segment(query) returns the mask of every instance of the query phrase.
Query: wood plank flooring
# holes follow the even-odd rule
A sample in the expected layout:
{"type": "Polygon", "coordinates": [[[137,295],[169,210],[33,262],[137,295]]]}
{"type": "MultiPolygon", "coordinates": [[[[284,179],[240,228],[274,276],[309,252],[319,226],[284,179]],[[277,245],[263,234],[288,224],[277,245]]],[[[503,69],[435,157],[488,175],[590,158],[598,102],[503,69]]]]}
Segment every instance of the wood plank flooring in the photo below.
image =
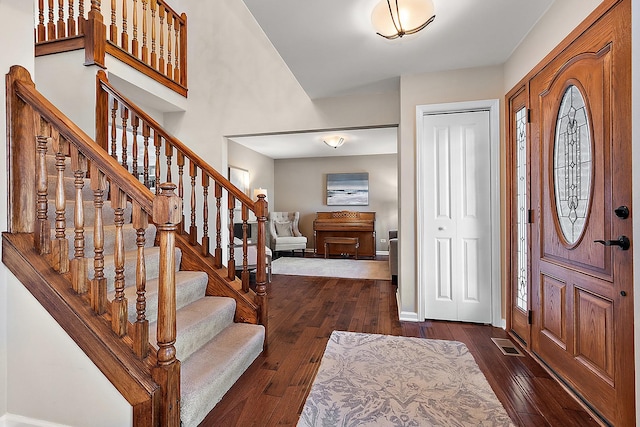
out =
{"type": "Polygon", "coordinates": [[[485,325],[432,321],[417,323],[399,322],[396,301],[396,287],[389,281],[362,280],[274,275],[272,283],[268,285],[270,338],[268,350],[259,357],[205,419],[200,426],[295,426],[317,370],[330,334],[334,330],[342,330],[460,341],[466,344],[514,423],[519,426],[594,426],[599,425],[547,373],[532,357],[503,356],[490,337],[507,338],[505,330],[485,325]]]}

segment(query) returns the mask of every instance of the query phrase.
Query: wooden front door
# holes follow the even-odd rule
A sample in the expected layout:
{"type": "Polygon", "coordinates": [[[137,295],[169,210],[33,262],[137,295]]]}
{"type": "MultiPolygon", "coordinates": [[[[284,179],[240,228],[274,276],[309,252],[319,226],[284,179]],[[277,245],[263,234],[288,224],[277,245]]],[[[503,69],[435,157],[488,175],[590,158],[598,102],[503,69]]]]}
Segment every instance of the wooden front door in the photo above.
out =
{"type": "Polygon", "coordinates": [[[532,317],[530,349],[609,422],[617,426],[633,425],[635,420],[634,393],[632,243],[627,240],[632,234],[632,218],[625,214],[625,206],[631,211],[630,5],[631,1],[621,1],[532,77],[529,87],[531,146],[531,208],[533,212],[531,231],[531,303],[532,317]]]}

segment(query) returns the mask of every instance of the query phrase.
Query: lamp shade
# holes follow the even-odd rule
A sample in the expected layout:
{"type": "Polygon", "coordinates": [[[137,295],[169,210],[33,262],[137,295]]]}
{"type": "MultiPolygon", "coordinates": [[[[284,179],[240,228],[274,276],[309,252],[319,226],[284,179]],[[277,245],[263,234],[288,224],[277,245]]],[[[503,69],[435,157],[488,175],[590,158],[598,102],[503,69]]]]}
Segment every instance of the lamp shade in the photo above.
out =
{"type": "Polygon", "coordinates": [[[337,148],[343,145],[345,141],[345,137],[336,136],[332,136],[334,137],[330,137],[323,139],[323,142],[328,146],[333,148],[337,148]]]}
{"type": "Polygon", "coordinates": [[[254,191],[254,200],[258,200],[258,196],[262,194],[263,195],[265,196],[265,202],[267,199],[267,189],[263,188],[255,188],[254,191]]]}
{"type": "Polygon", "coordinates": [[[379,35],[389,39],[394,39],[408,34],[412,34],[416,33],[428,25],[435,17],[433,4],[432,0],[381,0],[374,8],[372,12],[371,18],[373,26],[379,35]]]}

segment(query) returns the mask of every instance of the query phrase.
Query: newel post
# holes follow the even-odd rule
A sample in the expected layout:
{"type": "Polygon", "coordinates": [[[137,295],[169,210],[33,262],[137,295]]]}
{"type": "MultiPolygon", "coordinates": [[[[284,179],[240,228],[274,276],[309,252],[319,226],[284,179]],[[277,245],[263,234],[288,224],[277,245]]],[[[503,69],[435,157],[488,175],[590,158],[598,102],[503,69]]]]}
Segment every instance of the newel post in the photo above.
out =
{"type": "Polygon", "coordinates": [[[158,342],[157,363],[152,372],[152,376],[162,389],[162,404],[160,425],[180,427],[180,362],[176,357],[175,343],[176,339],[176,295],[175,272],[175,233],[182,216],[182,201],[175,193],[176,185],[172,183],[162,183],[160,187],[160,193],[154,198],[153,207],[153,220],[156,225],[159,236],[160,259],[158,301],[157,337],[158,342]]]}
{"type": "Polygon", "coordinates": [[[102,68],[106,68],[105,63],[106,37],[106,27],[103,21],[103,16],[101,12],[101,0],[91,0],[91,8],[88,14],[88,17],[84,24],[85,40],[85,61],[84,65],[97,65],[102,68]]]}
{"type": "Polygon", "coordinates": [[[265,348],[267,347],[268,339],[268,307],[267,288],[266,265],[266,225],[268,210],[268,205],[264,194],[259,194],[258,199],[255,203],[256,208],[255,213],[257,219],[258,225],[257,258],[256,287],[256,301],[260,308],[259,317],[259,323],[265,327],[265,348]]]}

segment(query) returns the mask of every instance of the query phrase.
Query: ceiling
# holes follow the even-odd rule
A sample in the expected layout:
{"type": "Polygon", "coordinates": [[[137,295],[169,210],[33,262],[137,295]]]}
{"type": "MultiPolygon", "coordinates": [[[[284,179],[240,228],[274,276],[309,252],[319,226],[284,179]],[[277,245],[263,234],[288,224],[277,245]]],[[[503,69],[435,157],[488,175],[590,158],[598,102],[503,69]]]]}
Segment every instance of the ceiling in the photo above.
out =
{"type": "MultiPolygon", "coordinates": [[[[394,40],[387,40],[375,34],[370,21],[371,10],[381,0],[243,0],[245,4],[301,85],[312,99],[359,93],[377,93],[399,90],[400,76],[430,72],[503,64],[533,26],[555,0],[434,0],[436,19],[418,34],[394,40]]],[[[273,158],[287,158],[286,153],[299,152],[303,143],[313,148],[321,134],[301,134],[302,139],[296,140],[293,135],[271,140],[270,144],[253,143],[262,147],[263,154],[273,158]],[[289,144],[271,147],[276,141],[289,144]]],[[[345,155],[348,142],[334,152],[345,155]]]]}

